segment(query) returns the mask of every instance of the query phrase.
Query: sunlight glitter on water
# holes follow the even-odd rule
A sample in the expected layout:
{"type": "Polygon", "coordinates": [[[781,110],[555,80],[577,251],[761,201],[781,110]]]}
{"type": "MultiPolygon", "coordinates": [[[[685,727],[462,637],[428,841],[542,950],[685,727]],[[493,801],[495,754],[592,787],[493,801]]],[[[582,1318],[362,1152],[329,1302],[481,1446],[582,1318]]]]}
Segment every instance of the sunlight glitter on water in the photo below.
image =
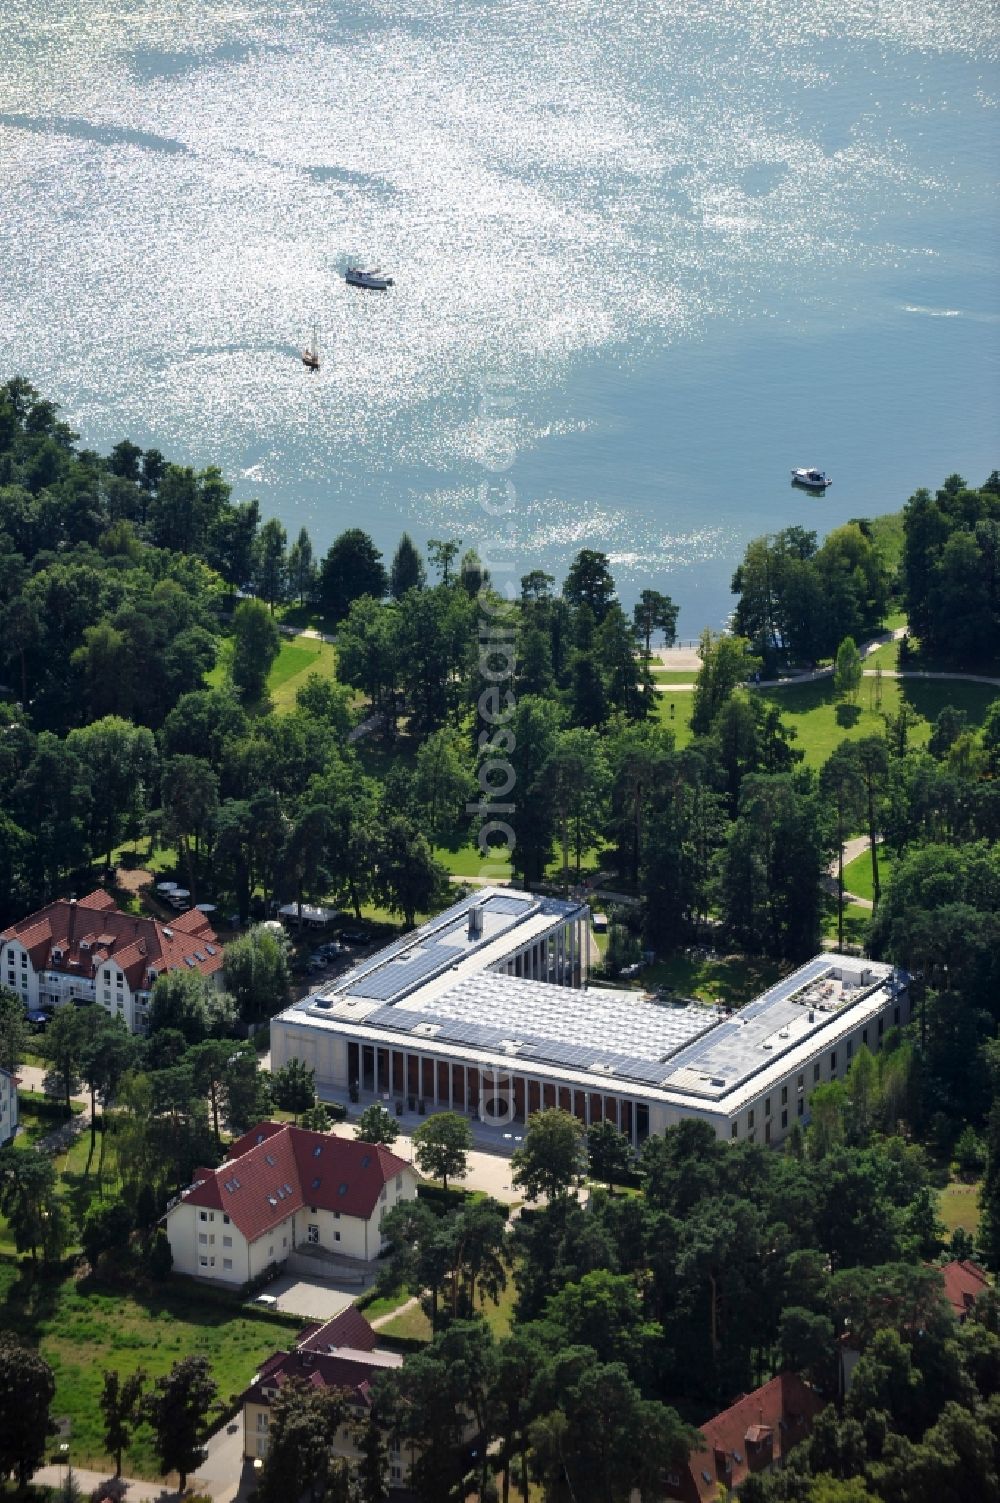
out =
{"type": "MultiPolygon", "coordinates": [[[[472,471],[498,461],[476,426],[477,381],[487,373],[523,396],[503,438],[508,454],[524,457],[599,429],[553,397],[586,360],[606,358],[618,384],[606,400],[610,433],[631,372],[646,353],[696,342],[712,321],[775,317],[792,330],[844,317],[843,280],[917,261],[924,249],[899,237],[898,226],[949,206],[950,178],[922,158],[882,99],[882,80],[928,59],[903,85],[905,111],[943,108],[930,75],[935,53],[995,54],[996,13],[973,0],[806,0],[783,6],[751,0],[640,0],[628,6],[524,0],[458,9],[442,0],[355,7],[318,0],[276,10],[268,3],[138,4],[127,15],[96,0],[11,0],[0,19],[0,254],[9,307],[0,356],[59,397],[92,442],[113,442],[124,430],[199,464],[215,459],[245,483],[269,488],[268,506],[315,525],[321,547],[344,520],[336,497],[361,490],[387,513],[438,526],[441,495],[473,496],[472,471]],[[341,281],[352,258],[381,262],[397,281],[389,296],[358,294],[341,281]],[[297,354],[317,322],[324,369],[305,383],[297,354]],[[23,202],[32,203],[32,235],[18,231],[23,202]]],[[[595,510],[583,475],[568,475],[554,524],[540,523],[529,539],[537,547],[608,546],[626,565],[723,556],[736,533],[728,523],[693,527],[610,500],[595,510]]],[[[906,313],[951,314],[913,301],[906,313]]]]}

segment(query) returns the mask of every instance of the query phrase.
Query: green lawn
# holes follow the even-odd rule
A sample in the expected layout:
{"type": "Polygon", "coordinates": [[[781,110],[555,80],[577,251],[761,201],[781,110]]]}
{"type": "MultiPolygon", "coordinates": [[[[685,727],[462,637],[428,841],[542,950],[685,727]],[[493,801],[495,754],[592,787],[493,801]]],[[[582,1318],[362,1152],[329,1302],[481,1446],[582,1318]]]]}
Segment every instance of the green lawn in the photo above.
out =
{"type": "Polygon", "coordinates": [[[473,839],[470,843],[457,847],[434,847],[434,855],[452,875],[468,877],[488,876],[492,879],[506,880],[510,878],[511,868],[507,846],[496,847],[497,854],[485,857],[473,839]]]}
{"type": "MultiPolygon", "coordinates": [[[[873,900],[872,872],[870,851],[866,851],[845,866],[844,871],[845,889],[858,897],[873,900]]],[[[879,852],[879,871],[881,884],[884,892],[892,869],[892,857],[880,847],[879,852]]]]}
{"type": "MultiPolygon", "coordinates": [[[[325,679],[332,679],[335,675],[336,652],[333,645],[315,639],[299,636],[294,638],[283,638],[279,653],[272,666],[267,681],[267,697],[275,711],[284,714],[294,709],[296,692],[306,681],[310,673],[315,672],[325,679]]],[[[214,667],[205,677],[208,687],[222,688],[229,679],[232,650],[232,637],[227,637],[222,641],[219,659],[214,667]]]]}
{"type": "Polygon", "coordinates": [[[690,692],[673,694],[656,691],[654,695],[655,713],[660,722],[674,731],[676,743],[679,750],[687,745],[692,739],[690,723],[694,702],[694,695],[690,692]]]}
{"type": "Polygon", "coordinates": [[[297,690],[304,685],[312,672],[327,680],[333,680],[335,673],[336,653],[333,645],[309,638],[298,637],[283,642],[278,657],[272,667],[267,684],[269,696],[276,713],[286,713],[294,709],[297,690]]]}
{"type": "Polygon", "coordinates": [[[683,996],[698,998],[706,1002],[720,1002],[736,1007],[743,1005],[775,982],[789,967],[763,957],[724,956],[713,959],[694,954],[681,954],[664,959],[644,968],[640,976],[643,987],[665,987],[683,996]]]}
{"type": "MultiPolygon", "coordinates": [[[[71,1458],[75,1464],[103,1469],[110,1464],[104,1452],[99,1401],[105,1369],[115,1369],[125,1376],[141,1366],[152,1378],[164,1374],[179,1358],[198,1353],[208,1357],[224,1403],[244,1390],[264,1357],[295,1339],[302,1321],[257,1317],[176,1281],[146,1293],[132,1286],[126,1294],[87,1281],[35,1279],[22,1273],[10,1259],[0,1262],[0,1325],[37,1344],[55,1373],[56,1391],[52,1414],[71,1418],[71,1458]]],[[[124,1473],[148,1478],[157,1476],[148,1430],[143,1429],[124,1456],[124,1473]]]]}
{"type": "Polygon", "coordinates": [[[969,1184],[961,1181],[953,1180],[938,1193],[938,1214],[949,1236],[960,1226],[974,1237],[978,1231],[980,1217],[979,1200],[979,1183],[969,1184]]]}
{"type": "Polygon", "coordinates": [[[990,686],[952,681],[883,679],[881,712],[873,706],[875,679],[864,678],[853,725],[840,724],[831,679],[758,691],[778,706],[784,721],[798,732],[796,745],[805,752],[805,766],[819,767],[843,740],[853,740],[874,734],[884,734],[883,713],[897,713],[902,698],[919,718],[910,731],[910,745],[925,745],[930,733],[931,723],[945,705],[951,704],[966,711],[971,725],[980,726],[990,704],[999,692],[990,686]]]}
{"type": "MultiPolygon", "coordinates": [[[[896,670],[898,663],[899,641],[891,641],[881,645],[863,659],[863,670],[874,670],[878,665],[884,669],[896,670]]],[[[865,682],[870,683],[870,679],[865,682]]]]}
{"type": "Polygon", "coordinates": [[[670,670],[653,668],[650,675],[655,682],[669,684],[685,684],[694,683],[697,676],[697,669],[683,670],[670,670]]]}

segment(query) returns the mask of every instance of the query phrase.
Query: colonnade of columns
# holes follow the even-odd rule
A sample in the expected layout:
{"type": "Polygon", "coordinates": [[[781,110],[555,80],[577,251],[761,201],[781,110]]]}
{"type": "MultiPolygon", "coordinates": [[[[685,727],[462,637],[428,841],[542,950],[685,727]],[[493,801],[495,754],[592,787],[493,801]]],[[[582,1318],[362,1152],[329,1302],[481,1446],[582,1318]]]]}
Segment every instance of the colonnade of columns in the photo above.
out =
{"type": "Polygon", "coordinates": [[[361,1090],[401,1102],[406,1110],[415,1110],[421,1101],[427,1111],[455,1109],[498,1128],[515,1123],[525,1123],[530,1114],[557,1106],[576,1115],[586,1127],[601,1121],[611,1121],[637,1148],[648,1134],[648,1105],[620,1094],[575,1087],[500,1066],[472,1065],[392,1046],[350,1044],[351,1066],[361,1090]]]}
{"type": "Polygon", "coordinates": [[[584,984],[587,972],[587,938],[583,919],[574,919],[512,952],[498,969],[509,975],[549,982],[560,985],[579,987],[584,984]]]}

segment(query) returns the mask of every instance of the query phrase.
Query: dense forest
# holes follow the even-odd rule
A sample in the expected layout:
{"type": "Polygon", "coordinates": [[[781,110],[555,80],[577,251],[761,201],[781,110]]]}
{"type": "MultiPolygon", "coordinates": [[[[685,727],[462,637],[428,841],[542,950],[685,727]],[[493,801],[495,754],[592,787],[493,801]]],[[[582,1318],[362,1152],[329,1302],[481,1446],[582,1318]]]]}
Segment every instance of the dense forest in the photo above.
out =
{"type": "MultiPolygon", "coordinates": [[[[916,974],[917,1022],[812,1098],[813,1123],[783,1154],[718,1144],[691,1123],[647,1144],[637,1165],[617,1143],[569,1144],[569,1170],[509,1233],[497,1207],[400,1211],[390,1277],[424,1291],[434,1338],[382,1395],[398,1429],[422,1437],[421,1497],[459,1497],[462,1450],[455,1405],[474,1402],[492,1454],[530,1464],[552,1503],[576,1497],[567,1451],[610,1500],[675,1468],[699,1420],[786,1365],[805,1374],[832,1403],[788,1471],[747,1485],[747,1502],[853,1503],[998,1497],[1000,1317],[992,1296],[961,1330],[952,1323],[929,1265],[948,1247],[932,1193],[953,1160],[983,1179],[977,1255],[1000,1269],[1000,698],[940,703],[929,721],[904,694],[862,716],[860,644],[891,619],[906,620],[897,665],[1000,672],[1000,475],[972,490],[957,476],[905,503],[897,554],[864,519],[836,529],[823,541],[799,527],[751,542],[734,577],[734,632],[703,634],[694,692],[670,694],[651,649],[676,637],[677,608],[653,587],[626,614],[605,555],[583,549],[562,581],[529,571],[515,603],[502,602],[475,552],[448,538],[420,553],[405,535],[388,565],[363,530],[350,528],[318,560],[305,530],[294,541],[252,501],[235,502],[219,470],[194,471],[124,440],[105,458],[82,448],[53,405],[17,377],[0,390],[0,925],[99,878],[112,881],[122,850],[166,849],[191,890],[248,921],[273,897],[392,912],[407,924],[447,902],[451,855],[471,856],[497,802],[487,765],[501,755],[511,767],[512,876],[559,891],[598,877],[616,893],[605,974],[700,943],[786,965],[845,935],[845,884],[829,876],[849,836],[864,841],[872,894],[862,942],[916,974]],[[834,739],[809,745],[766,681],[781,668],[834,661],[837,702],[834,739]],[[312,675],[279,712],[267,688],[287,628],[310,621],[336,639],[336,676],[312,675]],[[595,1193],[585,1211],[572,1193],[587,1150],[598,1180],[612,1159],[642,1193],[595,1193]],[[512,1334],[493,1337],[480,1312],[511,1278],[518,1292],[512,1334]],[[848,1400],[838,1404],[838,1353],[846,1332],[863,1351],[848,1400]],[[505,712],[483,730],[483,684],[499,682],[505,712]],[[512,652],[481,632],[501,608],[512,652]]],[[[122,1179],[149,1232],[168,1192],[221,1153],[220,1119],[243,1126],[279,1097],[294,1112],[313,1106],[308,1081],[261,1082],[252,1048],[231,1039],[280,1005],[289,979],[281,958],[251,935],[233,957],[231,996],[210,998],[195,983],[158,985],[148,1041],[84,1037],[72,1016],[52,1027],[53,1071],[82,1076],[118,1102],[122,1179]]],[[[974,1242],[959,1230],[951,1248],[967,1257],[974,1242]]]]}

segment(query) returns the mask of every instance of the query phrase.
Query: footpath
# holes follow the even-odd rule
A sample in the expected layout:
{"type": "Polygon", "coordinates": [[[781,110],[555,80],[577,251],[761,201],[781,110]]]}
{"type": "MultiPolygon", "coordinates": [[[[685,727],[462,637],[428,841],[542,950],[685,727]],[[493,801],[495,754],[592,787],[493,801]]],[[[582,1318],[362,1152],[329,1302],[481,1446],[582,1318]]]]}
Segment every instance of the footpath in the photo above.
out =
{"type": "MultiPolygon", "coordinates": [[[[881,669],[882,677],[896,679],[949,680],[1000,686],[1000,677],[953,671],[881,669]]],[[[816,669],[787,674],[773,679],[756,681],[750,686],[756,688],[774,688],[814,682],[833,677],[833,664],[816,669]]],[[[662,650],[657,656],[657,661],[662,667],[678,671],[697,670],[700,665],[697,655],[688,648],[662,650]]],[[[897,628],[893,631],[880,633],[861,646],[860,655],[864,660],[882,646],[901,639],[906,633],[907,628],[897,628]]],[[[694,681],[681,683],[655,682],[656,692],[665,694],[693,692],[696,686],[694,681]]],[[[863,676],[875,677],[879,669],[863,669],[863,676]]]]}

